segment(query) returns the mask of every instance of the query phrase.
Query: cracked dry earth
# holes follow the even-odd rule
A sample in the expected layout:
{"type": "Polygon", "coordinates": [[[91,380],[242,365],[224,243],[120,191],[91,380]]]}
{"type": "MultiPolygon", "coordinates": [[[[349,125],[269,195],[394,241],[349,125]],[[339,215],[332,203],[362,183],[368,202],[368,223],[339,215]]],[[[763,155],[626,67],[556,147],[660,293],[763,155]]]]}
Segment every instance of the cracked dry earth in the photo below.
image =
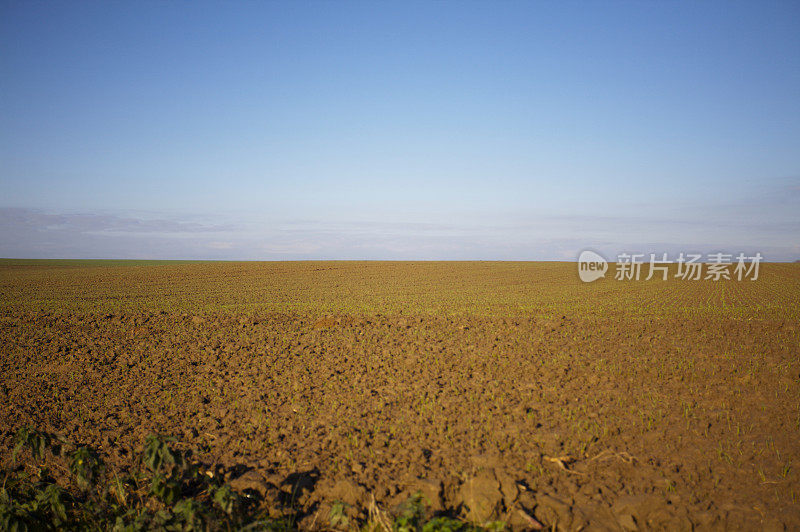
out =
{"type": "MultiPolygon", "coordinates": [[[[796,313],[800,268],[775,269],[757,292],[729,284],[726,309],[713,303],[716,286],[670,284],[663,299],[682,303],[635,313],[558,298],[556,291],[582,290],[571,265],[540,274],[564,276],[562,283],[540,287],[541,312],[520,309],[509,297],[524,283],[537,283],[536,266],[522,273],[497,266],[492,304],[446,314],[437,305],[458,305],[438,292],[403,300],[410,291],[397,279],[382,307],[360,308],[346,284],[366,277],[358,264],[338,264],[340,276],[314,280],[312,263],[300,264],[291,290],[314,297],[322,311],[296,304],[236,305],[247,296],[232,296],[221,305],[220,285],[204,285],[218,305],[191,312],[197,301],[181,306],[161,295],[160,274],[176,285],[199,274],[225,276],[227,265],[144,267],[101,267],[104,287],[125,295],[124,284],[142,276],[127,305],[104,306],[88,296],[78,306],[76,286],[101,273],[77,267],[31,278],[38,266],[4,268],[2,279],[4,304],[0,318],[0,433],[3,462],[9,461],[15,429],[29,424],[99,448],[110,463],[124,470],[150,433],[174,435],[202,462],[217,467],[237,489],[253,489],[270,505],[285,504],[289,493],[302,512],[301,528],[316,528],[335,501],[342,502],[353,516],[363,518],[371,501],[390,509],[420,491],[434,511],[460,515],[476,523],[499,519],[518,530],[537,522],[560,529],[756,529],[800,529],[800,337],[796,313]],[[705,307],[686,312],[691,290],[701,290],[705,307]]],[[[645,296],[630,292],[661,289],[660,285],[601,282],[589,289],[595,301],[645,296]]],[[[483,265],[441,263],[442,277],[432,265],[418,266],[438,285],[483,265]]],[[[272,269],[253,266],[252,276],[272,284],[288,283],[272,269]]],[[[383,267],[390,282],[414,264],[383,267]]]]}

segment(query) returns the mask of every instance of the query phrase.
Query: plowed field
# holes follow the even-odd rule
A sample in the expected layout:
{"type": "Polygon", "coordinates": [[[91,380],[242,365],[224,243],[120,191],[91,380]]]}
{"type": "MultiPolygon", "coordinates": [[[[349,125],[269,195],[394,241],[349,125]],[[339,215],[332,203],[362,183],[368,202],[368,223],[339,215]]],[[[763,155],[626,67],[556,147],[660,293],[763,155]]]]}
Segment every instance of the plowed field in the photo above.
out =
{"type": "Polygon", "coordinates": [[[343,503],[355,522],[364,519],[373,497],[379,507],[391,509],[414,493],[422,493],[432,509],[479,523],[497,519],[516,529],[542,525],[566,529],[800,529],[800,264],[766,264],[757,281],[601,281],[581,284],[575,263],[400,262],[152,263],[1,261],[0,272],[0,460],[9,465],[14,434],[21,426],[33,426],[98,448],[108,462],[125,471],[149,433],[173,435],[202,462],[217,468],[236,488],[257,491],[268,505],[291,504],[302,510],[299,528],[320,528],[333,503],[343,503]]]}

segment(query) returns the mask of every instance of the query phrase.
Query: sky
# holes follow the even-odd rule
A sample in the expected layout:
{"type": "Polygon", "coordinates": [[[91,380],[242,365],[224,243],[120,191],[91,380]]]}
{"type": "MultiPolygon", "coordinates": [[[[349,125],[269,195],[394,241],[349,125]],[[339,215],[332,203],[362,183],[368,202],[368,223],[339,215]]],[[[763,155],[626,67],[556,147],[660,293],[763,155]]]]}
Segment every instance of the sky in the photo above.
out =
{"type": "Polygon", "coordinates": [[[582,249],[592,249],[612,258],[620,253],[761,252],[768,261],[800,260],[800,2],[555,2],[255,2],[26,2],[0,1],[0,257],[285,260],[310,259],[575,260],[582,249]]]}

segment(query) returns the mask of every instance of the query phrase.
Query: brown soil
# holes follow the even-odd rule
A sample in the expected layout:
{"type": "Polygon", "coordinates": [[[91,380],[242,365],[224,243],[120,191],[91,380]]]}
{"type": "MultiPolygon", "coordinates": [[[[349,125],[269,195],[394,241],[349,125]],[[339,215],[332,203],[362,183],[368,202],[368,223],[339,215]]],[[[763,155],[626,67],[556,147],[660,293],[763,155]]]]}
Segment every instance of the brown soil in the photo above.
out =
{"type": "MultiPolygon", "coordinates": [[[[29,424],[99,448],[116,467],[127,468],[148,433],[174,434],[204,462],[217,465],[238,489],[253,489],[278,505],[293,495],[307,516],[300,525],[310,529],[336,500],[363,518],[373,496],[380,507],[391,508],[420,491],[435,510],[455,512],[477,523],[498,518],[521,530],[538,522],[566,529],[800,529],[800,335],[794,309],[780,307],[762,316],[740,302],[740,312],[625,312],[593,313],[565,304],[561,313],[520,312],[496,303],[489,312],[448,314],[423,309],[439,305],[418,294],[400,307],[387,304],[385,313],[353,308],[323,313],[286,304],[285,313],[272,307],[224,308],[198,313],[151,303],[149,309],[94,310],[42,303],[9,267],[3,278],[3,295],[28,302],[7,305],[0,316],[0,432],[4,462],[9,459],[15,429],[29,424]]],[[[770,280],[777,297],[798,297],[797,274],[770,280]]],[[[591,290],[651,290],[654,285],[602,282],[591,290]]],[[[282,276],[262,274],[265,282],[284,283],[282,276]]],[[[738,285],[739,301],[754,304],[738,285]]]]}

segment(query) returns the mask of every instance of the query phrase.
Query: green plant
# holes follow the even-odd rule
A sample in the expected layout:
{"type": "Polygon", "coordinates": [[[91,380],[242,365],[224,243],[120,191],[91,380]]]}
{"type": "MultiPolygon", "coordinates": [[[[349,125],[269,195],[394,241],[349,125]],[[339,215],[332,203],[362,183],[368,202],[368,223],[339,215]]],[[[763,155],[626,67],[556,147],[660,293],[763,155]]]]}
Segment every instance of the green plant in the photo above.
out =
{"type": "Polygon", "coordinates": [[[331,526],[335,528],[347,528],[349,525],[349,519],[346,514],[345,504],[337,500],[331,507],[329,514],[329,521],[331,526]]]}
{"type": "Polygon", "coordinates": [[[81,489],[88,489],[93,486],[104,467],[102,462],[95,450],[86,446],[80,446],[70,454],[69,461],[69,468],[81,489]]]}
{"type": "MultiPolygon", "coordinates": [[[[97,451],[88,446],[64,446],[75,450],[64,453],[51,453],[53,460],[66,460],[66,467],[58,466],[62,471],[69,472],[72,485],[78,488],[73,495],[49,477],[47,468],[37,467],[38,475],[29,476],[20,469],[6,472],[0,493],[0,530],[23,531],[27,530],[74,529],[110,530],[130,532],[156,529],[167,530],[202,530],[246,527],[261,530],[291,530],[291,520],[262,518],[255,504],[242,504],[242,498],[229,486],[200,473],[199,467],[188,462],[186,455],[173,448],[174,439],[150,435],[146,442],[139,470],[121,478],[116,470],[109,474],[103,460],[97,451]]],[[[46,458],[45,450],[54,448],[57,438],[31,428],[22,428],[16,434],[15,456],[24,449],[30,450],[33,458],[39,460],[46,458]]]]}
{"type": "Polygon", "coordinates": [[[26,448],[30,451],[35,459],[39,459],[44,458],[45,450],[51,447],[53,440],[52,435],[29,427],[24,427],[17,431],[15,438],[15,446],[12,453],[12,459],[15,460],[19,452],[26,448]]]}
{"type": "MultiPolygon", "coordinates": [[[[20,469],[7,472],[0,491],[0,529],[13,531],[70,529],[111,530],[118,532],[134,532],[150,530],[207,530],[222,529],[288,531],[297,528],[294,514],[267,519],[253,503],[216,478],[203,474],[198,464],[192,464],[185,454],[175,448],[173,438],[152,435],[147,438],[138,469],[120,477],[115,469],[110,474],[99,452],[88,446],[74,446],[46,433],[23,427],[16,435],[15,455],[27,448],[35,460],[66,460],[66,467],[57,466],[71,475],[67,485],[73,487],[72,493],[50,477],[47,468],[37,466],[37,475],[27,475],[20,469]],[[58,444],[70,452],[53,452],[58,444]]],[[[504,529],[504,523],[492,523],[479,527],[448,516],[431,516],[421,494],[417,493],[399,506],[392,517],[377,510],[377,515],[387,515],[383,521],[372,524],[372,528],[402,532],[432,532],[497,530],[504,529]]],[[[332,528],[345,529],[371,525],[352,518],[347,505],[337,501],[331,508],[328,521],[332,528]]]]}

